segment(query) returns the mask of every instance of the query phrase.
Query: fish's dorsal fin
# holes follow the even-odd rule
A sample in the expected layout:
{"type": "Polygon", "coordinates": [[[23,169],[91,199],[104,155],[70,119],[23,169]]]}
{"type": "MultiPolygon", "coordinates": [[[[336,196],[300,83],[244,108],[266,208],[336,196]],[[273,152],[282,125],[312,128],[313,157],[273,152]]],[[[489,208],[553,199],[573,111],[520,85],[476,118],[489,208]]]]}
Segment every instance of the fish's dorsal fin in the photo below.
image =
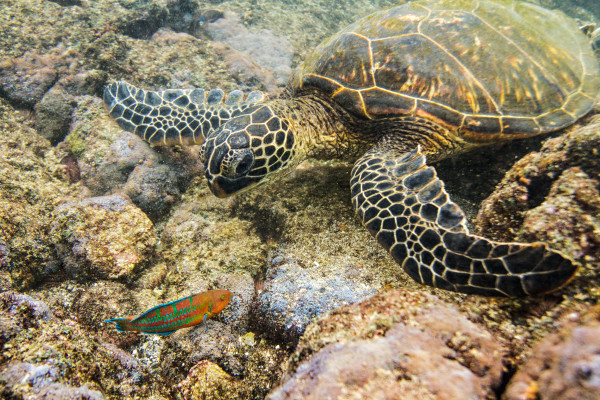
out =
{"type": "Polygon", "coordinates": [[[171,306],[187,298],[192,298],[195,296],[193,295],[189,296],[187,296],[170,302],[158,305],[144,312],[130,321],[133,323],[139,322],[148,315],[152,313],[154,313],[158,310],[171,305],[171,306]]]}

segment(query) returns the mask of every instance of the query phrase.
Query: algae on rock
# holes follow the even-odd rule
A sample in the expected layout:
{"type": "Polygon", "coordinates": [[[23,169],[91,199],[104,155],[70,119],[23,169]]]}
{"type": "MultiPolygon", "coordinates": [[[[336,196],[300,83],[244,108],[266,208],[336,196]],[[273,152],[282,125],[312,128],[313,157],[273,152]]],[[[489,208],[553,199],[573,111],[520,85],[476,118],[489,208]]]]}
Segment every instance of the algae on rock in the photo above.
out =
{"type": "Polygon", "coordinates": [[[59,265],[54,249],[52,235],[49,228],[51,220],[51,212],[66,197],[78,198],[77,188],[69,186],[69,182],[61,170],[59,161],[51,150],[50,143],[38,135],[29,125],[25,116],[0,99],[0,199],[0,270],[9,275],[13,286],[27,288],[40,281],[43,277],[55,273],[59,265]]]}

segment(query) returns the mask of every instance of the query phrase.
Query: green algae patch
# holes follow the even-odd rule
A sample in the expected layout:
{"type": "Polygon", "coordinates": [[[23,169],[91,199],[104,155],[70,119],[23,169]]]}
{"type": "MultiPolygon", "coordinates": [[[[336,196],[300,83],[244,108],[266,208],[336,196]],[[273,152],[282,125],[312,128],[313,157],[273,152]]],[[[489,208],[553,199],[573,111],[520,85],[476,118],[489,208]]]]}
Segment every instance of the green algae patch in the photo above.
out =
{"type": "Polygon", "coordinates": [[[74,123],[65,139],[67,150],[78,159],[82,158],[89,149],[93,149],[92,155],[92,159],[84,159],[81,161],[90,163],[94,160],[100,161],[106,153],[106,149],[112,142],[116,134],[117,127],[107,114],[105,109],[102,104],[98,99],[91,97],[80,97],[73,114],[74,123]]]}

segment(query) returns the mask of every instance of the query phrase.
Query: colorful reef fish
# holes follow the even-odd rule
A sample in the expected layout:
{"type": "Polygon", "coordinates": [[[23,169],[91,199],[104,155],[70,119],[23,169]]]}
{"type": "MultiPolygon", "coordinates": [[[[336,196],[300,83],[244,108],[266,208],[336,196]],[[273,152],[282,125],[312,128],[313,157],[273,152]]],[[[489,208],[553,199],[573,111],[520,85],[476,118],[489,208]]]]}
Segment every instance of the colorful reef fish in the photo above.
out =
{"type": "Polygon", "coordinates": [[[179,329],[193,326],[203,322],[222,311],[229,302],[232,294],[230,291],[218,289],[205,292],[189,296],[172,302],[157,306],[136,317],[109,319],[104,322],[115,322],[118,332],[129,331],[137,331],[149,334],[168,335],[179,329]]]}

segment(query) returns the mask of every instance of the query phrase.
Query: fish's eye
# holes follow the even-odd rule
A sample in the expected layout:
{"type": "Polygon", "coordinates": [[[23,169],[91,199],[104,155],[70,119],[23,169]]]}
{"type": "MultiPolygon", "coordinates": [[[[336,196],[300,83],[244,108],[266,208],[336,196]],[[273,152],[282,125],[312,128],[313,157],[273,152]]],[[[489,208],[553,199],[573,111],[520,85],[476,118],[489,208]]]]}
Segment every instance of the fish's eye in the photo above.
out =
{"type": "Polygon", "coordinates": [[[220,298],[221,300],[225,300],[225,295],[221,295],[220,298]]]}

